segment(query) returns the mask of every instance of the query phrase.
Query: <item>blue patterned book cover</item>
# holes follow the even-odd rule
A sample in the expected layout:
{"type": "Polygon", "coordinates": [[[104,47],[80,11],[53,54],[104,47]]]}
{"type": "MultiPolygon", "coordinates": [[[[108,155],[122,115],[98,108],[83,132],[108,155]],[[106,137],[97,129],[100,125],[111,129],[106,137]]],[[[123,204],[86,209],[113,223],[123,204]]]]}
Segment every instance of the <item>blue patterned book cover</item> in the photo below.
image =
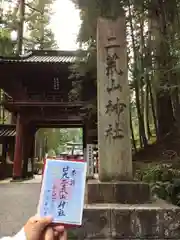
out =
{"type": "Polygon", "coordinates": [[[53,216],[53,222],[71,225],[82,225],[82,218],[84,203],[85,186],[86,178],[86,162],[82,162],[59,160],[47,159],[44,174],[41,191],[40,197],[39,208],[39,214],[41,217],[48,216],[53,216]]]}

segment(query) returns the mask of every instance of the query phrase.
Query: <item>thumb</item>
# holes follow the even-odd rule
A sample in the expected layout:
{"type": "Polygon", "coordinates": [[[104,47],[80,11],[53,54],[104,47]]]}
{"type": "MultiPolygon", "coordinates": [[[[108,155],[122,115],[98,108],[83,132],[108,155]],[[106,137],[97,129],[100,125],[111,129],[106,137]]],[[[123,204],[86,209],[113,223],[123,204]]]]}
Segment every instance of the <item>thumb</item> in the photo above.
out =
{"type": "Polygon", "coordinates": [[[37,225],[36,225],[39,230],[42,231],[47,227],[45,226],[47,226],[52,223],[52,219],[53,221],[52,217],[43,217],[45,218],[40,218],[38,222],[37,221],[37,225]]]}
{"type": "Polygon", "coordinates": [[[44,234],[44,238],[42,239],[47,240],[53,240],[54,239],[54,235],[53,230],[51,227],[47,227],[47,228],[44,234]]]}

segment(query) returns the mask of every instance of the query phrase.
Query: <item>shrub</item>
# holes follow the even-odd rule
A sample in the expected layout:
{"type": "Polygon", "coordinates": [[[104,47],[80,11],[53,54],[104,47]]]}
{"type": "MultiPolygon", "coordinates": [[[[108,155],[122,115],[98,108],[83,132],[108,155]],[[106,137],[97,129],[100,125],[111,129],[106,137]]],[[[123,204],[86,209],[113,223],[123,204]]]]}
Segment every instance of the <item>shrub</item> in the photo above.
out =
{"type": "Polygon", "coordinates": [[[173,204],[180,206],[180,169],[174,169],[172,165],[172,164],[160,164],[156,165],[149,165],[147,168],[138,170],[136,171],[135,178],[141,181],[143,181],[149,183],[151,188],[152,195],[156,196],[160,198],[170,202],[173,204]]]}

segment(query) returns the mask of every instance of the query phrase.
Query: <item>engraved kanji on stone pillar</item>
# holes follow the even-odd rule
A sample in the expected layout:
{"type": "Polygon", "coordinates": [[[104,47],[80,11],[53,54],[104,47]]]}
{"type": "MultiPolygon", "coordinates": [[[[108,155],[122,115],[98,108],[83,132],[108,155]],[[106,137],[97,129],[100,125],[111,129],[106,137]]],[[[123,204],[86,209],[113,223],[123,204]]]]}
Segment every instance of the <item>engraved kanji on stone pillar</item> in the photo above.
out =
{"type": "Polygon", "coordinates": [[[98,93],[98,132],[99,154],[100,161],[99,172],[99,180],[104,181],[128,180],[132,179],[132,165],[131,148],[130,131],[129,108],[129,99],[130,97],[128,83],[128,70],[126,42],[126,36],[125,17],[121,16],[115,21],[101,18],[98,20],[97,33],[97,71],[98,93]]]}

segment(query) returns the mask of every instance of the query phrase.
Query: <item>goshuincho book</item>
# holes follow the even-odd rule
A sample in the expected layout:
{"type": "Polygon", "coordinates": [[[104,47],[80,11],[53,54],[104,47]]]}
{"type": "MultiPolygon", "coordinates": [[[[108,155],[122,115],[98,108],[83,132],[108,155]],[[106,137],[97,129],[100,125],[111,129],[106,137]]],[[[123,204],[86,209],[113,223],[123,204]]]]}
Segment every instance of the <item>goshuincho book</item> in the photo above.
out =
{"type": "Polygon", "coordinates": [[[48,216],[52,216],[55,223],[60,223],[70,225],[82,225],[82,218],[84,202],[85,187],[86,177],[86,170],[87,166],[86,162],[75,161],[55,160],[51,159],[47,159],[45,168],[44,173],[41,191],[40,197],[39,208],[39,214],[41,217],[48,216]]]}

